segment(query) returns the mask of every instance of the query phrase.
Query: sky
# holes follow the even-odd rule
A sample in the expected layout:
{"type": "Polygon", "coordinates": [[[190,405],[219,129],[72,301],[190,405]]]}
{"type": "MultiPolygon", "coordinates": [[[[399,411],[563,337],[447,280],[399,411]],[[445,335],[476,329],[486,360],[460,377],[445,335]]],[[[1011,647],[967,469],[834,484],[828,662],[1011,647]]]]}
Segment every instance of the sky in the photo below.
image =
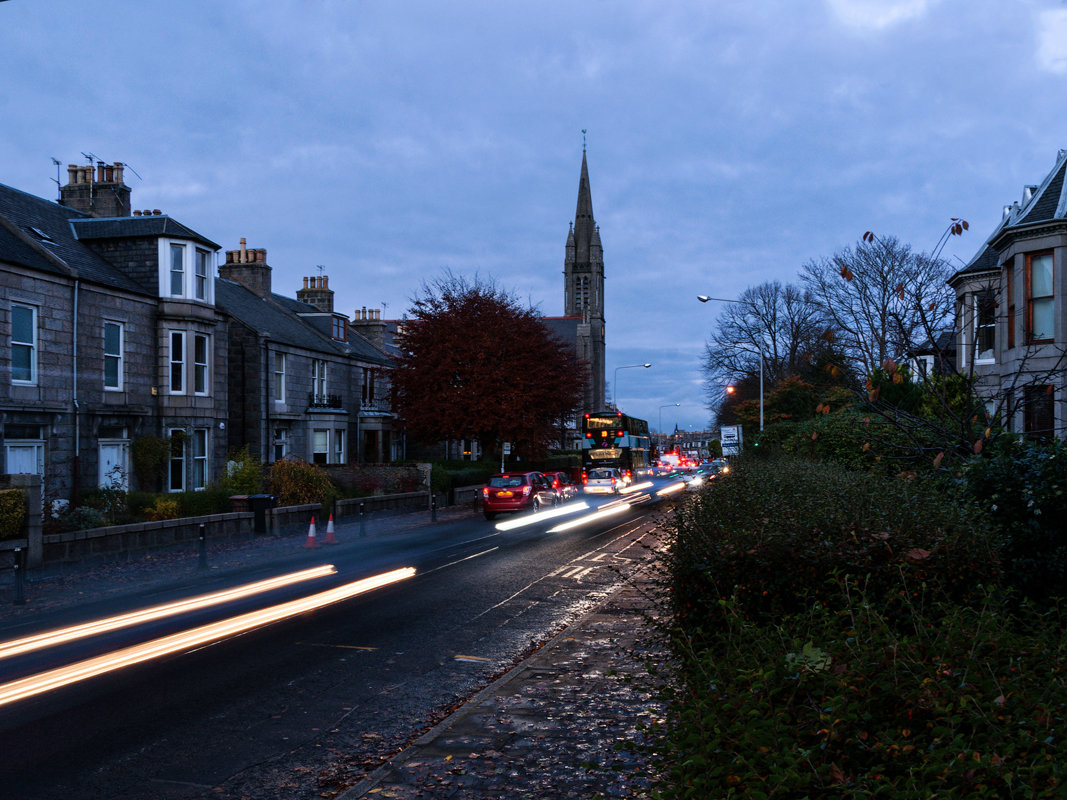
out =
{"type": "Polygon", "coordinates": [[[0,0],[0,183],[53,200],[68,163],[124,162],[134,209],[160,209],[223,248],[266,248],[275,292],[293,297],[307,276],[327,275],[338,312],[375,307],[388,319],[401,318],[425,283],[451,273],[491,280],[546,316],[562,315],[564,242],[575,213],[584,134],[594,209],[605,251],[608,398],[657,429],[701,430],[711,423],[700,362],[722,303],[697,303],[697,294],[731,298],[764,281],[798,282],[801,266],[856,244],[865,230],[897,237],[918,251],[931,251],[953,216],[972,226],[943,252],[958,267],[973,256],[1026,184],[1039,184],[1067,143],[1067,4],[1061,0],[660,0],[510,1],[306,0],[186,0],[179,4],[125,0],[0,0]]]}

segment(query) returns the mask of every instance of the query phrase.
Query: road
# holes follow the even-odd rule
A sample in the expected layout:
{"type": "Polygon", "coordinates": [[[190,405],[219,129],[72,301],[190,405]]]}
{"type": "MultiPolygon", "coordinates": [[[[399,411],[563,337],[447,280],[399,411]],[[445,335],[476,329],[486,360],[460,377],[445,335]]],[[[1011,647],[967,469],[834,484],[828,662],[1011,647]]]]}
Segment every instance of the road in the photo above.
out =
{"type": "MultiPolygon", "coordinates": [[[[622,502],[619,512],[573,528],[558,529],[580,513],[552,519],[542,511],[534,524],[501,530],[516,518],[503,517],[492,523],[474,518],[396,536],[373,538],[342,550],[302,552],[302,562],[288,572],[330,562],[337,572],[265,593],[0,660],[0,693],[15,681],[218,622],[315,595],[404,567],[415,570],[410,577],[281,621],[179,647],[174,653],[0,706],[0,781],[6,798],[172,798],[260,796],[265,785],[288,797],[319,797],[307,775],[341,788],[350,784],[587,608],[655,545],[662,504],[632,505],[622,502]]],[[[264,579],[268,573],[250,569],[242,584],[264,579]]],[[[171,594],[150,599],[153,604],[177,599],[171,594]]]]}

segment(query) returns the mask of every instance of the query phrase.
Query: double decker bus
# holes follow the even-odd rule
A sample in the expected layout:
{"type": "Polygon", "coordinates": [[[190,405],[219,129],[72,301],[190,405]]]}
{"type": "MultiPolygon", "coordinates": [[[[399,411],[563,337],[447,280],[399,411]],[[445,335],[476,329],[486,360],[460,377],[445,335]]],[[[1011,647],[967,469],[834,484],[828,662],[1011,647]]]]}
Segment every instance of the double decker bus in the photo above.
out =
{"type": "Polygon", "coordinates": [[[647,421],[629,416],[617,411],[585,413],[582,422],[582,448],[583,474],[596,467],[615,467],[627,481],[651,474],[650,461],[651,440],[647,421]]]}

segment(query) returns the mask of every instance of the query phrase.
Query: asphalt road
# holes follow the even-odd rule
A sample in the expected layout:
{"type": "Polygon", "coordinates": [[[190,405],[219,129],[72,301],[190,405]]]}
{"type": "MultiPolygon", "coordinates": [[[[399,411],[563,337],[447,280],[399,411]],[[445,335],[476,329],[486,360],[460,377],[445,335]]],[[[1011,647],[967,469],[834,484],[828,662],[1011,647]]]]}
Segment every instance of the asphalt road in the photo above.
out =
{"type": "MultiPolygon", "coordinates": [[[[402,567],[414,567],[415,575],[320,609],[203,644],[0,707],[0,783],[7,798],[175,798],[256,796],[247,787],[276,786],[280,795],[295,798],[314,781],[299,781],[300,774],[335,774],[338,787],[348,785],[578,615],[654,545],[659,506],[641,506],[573,529],[551,532],[571,515],[505,531],[479,517],[391,537],[369,538],[345,549],[300,552],[291,569],[330,562],[337,574],[259,596],[0,661],[0,685],[52,668],[299,598],[402,567]]],[[[72,611],[46,621],[52,626],[173,599],[182,592],[173,590],[72,611]]],[[[279,571],[261,566],[224,581],[248,583],[279,571]]]]}

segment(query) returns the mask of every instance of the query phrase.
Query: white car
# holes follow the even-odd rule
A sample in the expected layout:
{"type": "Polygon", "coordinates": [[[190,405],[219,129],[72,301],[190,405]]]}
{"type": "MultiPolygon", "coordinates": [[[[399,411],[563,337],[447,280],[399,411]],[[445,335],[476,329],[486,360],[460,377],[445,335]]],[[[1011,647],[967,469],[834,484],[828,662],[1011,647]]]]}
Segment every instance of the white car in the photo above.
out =
{"type": "Polygon", "coordinates": [[[604,494],[618,494],[623,485],[623,480],[618,469],[602,467],[589,470],[584,477],[582,489],[583,493],[591,494],[599,493],[604,494]]]}

